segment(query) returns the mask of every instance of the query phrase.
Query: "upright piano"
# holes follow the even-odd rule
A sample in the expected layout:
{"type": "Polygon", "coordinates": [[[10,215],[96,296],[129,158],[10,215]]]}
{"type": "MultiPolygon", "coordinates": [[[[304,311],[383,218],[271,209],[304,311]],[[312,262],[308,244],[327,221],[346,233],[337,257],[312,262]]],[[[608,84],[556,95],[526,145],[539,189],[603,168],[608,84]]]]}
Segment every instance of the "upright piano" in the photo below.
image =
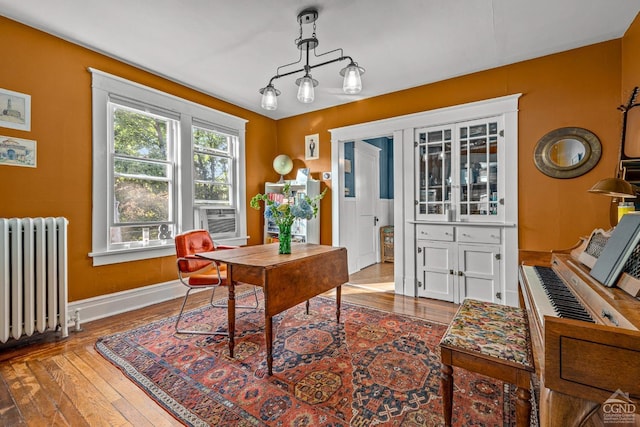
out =
{"type": "MultiPolygon", "coordinates": [[[[586,252],[590,239],[583,239],[582,243],[571,250],[552,252],[545,255],[529,253],[522,254],[519,275],[520,305],[527,310],[536,370],[536,395],[538,399],[540,425],[552,427],[632,425],[640,425],[640,299],[617,287],[608,287],[591,277],[588,259],[595,259],[586,252]],[[614,424],[615,419],[628,421],[630,416],[632,421],[626,424],[614,424]]],[[[631,256],[638,257],[640,246],[631,256]]],[[[625,280],[630,274],[624,273],[625,280]]]]}

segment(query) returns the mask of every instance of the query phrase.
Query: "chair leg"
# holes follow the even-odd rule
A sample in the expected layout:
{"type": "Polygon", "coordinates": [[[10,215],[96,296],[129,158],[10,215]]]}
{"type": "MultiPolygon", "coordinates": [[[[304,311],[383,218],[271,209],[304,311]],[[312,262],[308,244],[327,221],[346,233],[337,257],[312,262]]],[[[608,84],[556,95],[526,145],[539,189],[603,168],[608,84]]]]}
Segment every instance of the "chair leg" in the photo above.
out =
{"type": "MultiPolygon", "coordinates": [[[[253,292],[255,300],[255,305],[236,305],[236,308],[257,309],[259,305],[258,296],[257,294],[258,286],[253,286],[254,290],[253,292]]],[[[226,301],[222,304],[214,304],[211,302],[211,306],[218,308],[227,308],[227,303],[226,301]]],[[[212,301],[213,301],[213,295],[212,297],[212,301]]],[[[215,293],[215,289],[214,287],[214,291],[215,293]]]]}
{"type": "MultiPolygon", "coordinates": [[[[193,330],[189,330],[179,329],[179,324],[183,314],[186,303],[190,293],[194,289],[190,287],[187,291],[184,298],[180,311],[175,324],[175,329],[176,333],[188,334],[209,335],[214,335],[229,336],[228,332],[210,332],[193,330]]],[[[214,287],[212,294],[211,300],[213,300],[213,295],[215,291],[214,287]]]]}

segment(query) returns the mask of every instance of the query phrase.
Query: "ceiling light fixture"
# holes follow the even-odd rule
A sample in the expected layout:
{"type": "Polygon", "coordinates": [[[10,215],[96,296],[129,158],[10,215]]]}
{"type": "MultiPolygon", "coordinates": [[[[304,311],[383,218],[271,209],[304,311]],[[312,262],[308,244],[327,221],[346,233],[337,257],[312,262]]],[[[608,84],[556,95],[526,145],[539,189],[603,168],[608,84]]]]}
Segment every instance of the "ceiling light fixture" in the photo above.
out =
{"type": "Polygon", "coordinates": [[[295,80],[296,85],[299,86],[297,97],[301,103],[312,103],[315,97],[314,88],[318,85],[318,81],[313,78],[310,73],[312,69],[340,61],[349,60],[349,64],[339,72],[344,77],[343,84],[343,91],[347,94],[358,94],[362,89],[361,75],[366,71],[349,56],[344,55],[343,50],[339,48],[322,54],[316,54],[316,48],[319,44],[316,34],[316,21],[318,17],[318,11],[314,8],[308,8],[299,13],[297,18],[300,26],[299,37],[294,41],[300,52],[298,61],[278,67],[275,75],[270,80],[267,86],[258,90],[262,95],[261,107],[265,110],[276,110],[278,104],[277,97],[282,93],[273,86],[274,80],[297,73],[304,72],[304,76],[295,80]],[[313,51],[315,57],[319,58],[339,51],[339,57],[313,65],[309,64],[310,51],[313,51]],[[311,37],[303,38],[303,24],[310,24],[313,23],[313,32],[311,37]],[[300,63],[306,58],[305,65],[301,68],[281,73],[281,70],[300,63]],[[302,57],[305,52],[305,58],[302,57]]]}

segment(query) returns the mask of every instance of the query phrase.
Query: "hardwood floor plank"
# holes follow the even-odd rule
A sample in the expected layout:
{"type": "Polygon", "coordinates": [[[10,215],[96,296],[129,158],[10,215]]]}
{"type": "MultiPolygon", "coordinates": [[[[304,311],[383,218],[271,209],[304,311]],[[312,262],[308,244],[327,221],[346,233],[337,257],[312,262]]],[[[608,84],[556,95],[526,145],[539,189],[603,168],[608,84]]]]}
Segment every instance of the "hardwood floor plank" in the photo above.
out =
{"type": "MultiPolygon", "coordinates": [[[[108,379],[110,385],[118,391],[122,398],[141,413],[145,418],[149,422],[154,426],[160,427],[181,425],[177,420],[161,407],[140,388],[121,373],[119,369],[105,359],[91,346],[87,346],[77,351],[80,357],[85,358],[97,373],[103,378],[108,379]]],[[[136,422],[132,423],[137,426],[136,422]]]]}
{"type": "Polygon", "coordinates": [[[54,379],[68,396],[82,415],[91,426],[124,426],[128,424],[125,418],[117,411],[112,406],[84,375],[72,365],[64,355],[59,355],[43,361],[43,364],[54,379]]]}
{"type": "Polygon", "coordinates": [[[11,394],[10,389],[1,374],[0,376],[0,425],[9,426],[26,426],[26,425],[11,394]]]}
{"type": "Polygon", "coordinates": [[[67,426],[71,425],[59,414],[57,407],[49,394],[45,392],[37,378],[28,366],[26,362],[20,362],[11,364],[21,381],[24,387],[30,391],[30,397],[36,408],[44,419],[48,420],[46,425],[55,426],[67,426]]]}
{"type": "Polygon", "coordinates": [[[53,401],[58,409],[58,416],[67,421],[70,426],[77,427],[89,426],[89,425],[69,397],[59,385],[54,380],[42,364],[41,360],[30,360],[27,363],[31,371],[42,387],[53,401]]]}
{"type": "Polygon", "coordinates": [[[8,385],[17,407],[20,412],[21,416],[27,425],[46,425],[47,420],[42,415],[39,411],[35,403],[31,398],[31,392],[27,386],[21,382],[21,378],[10,363],[5,363],[0,368],[0,373],[8,385]]]}

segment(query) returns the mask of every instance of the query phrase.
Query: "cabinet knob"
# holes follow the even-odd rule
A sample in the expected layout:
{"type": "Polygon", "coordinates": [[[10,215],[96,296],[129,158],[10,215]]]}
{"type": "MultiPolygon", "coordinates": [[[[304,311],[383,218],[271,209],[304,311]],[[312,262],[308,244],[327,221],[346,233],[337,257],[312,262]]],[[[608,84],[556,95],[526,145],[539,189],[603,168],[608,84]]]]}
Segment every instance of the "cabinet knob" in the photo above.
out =
{"type": "Polygon", "coordinates": [[[450,275],[454,275],[454,270],[452,269],[450,269],[449,272],[450,275]]]}
{"type": "Polygon", "coordinates": [[[458,276],[464,276],[464,273],[462,271],[458,271],[458,276]]]}

